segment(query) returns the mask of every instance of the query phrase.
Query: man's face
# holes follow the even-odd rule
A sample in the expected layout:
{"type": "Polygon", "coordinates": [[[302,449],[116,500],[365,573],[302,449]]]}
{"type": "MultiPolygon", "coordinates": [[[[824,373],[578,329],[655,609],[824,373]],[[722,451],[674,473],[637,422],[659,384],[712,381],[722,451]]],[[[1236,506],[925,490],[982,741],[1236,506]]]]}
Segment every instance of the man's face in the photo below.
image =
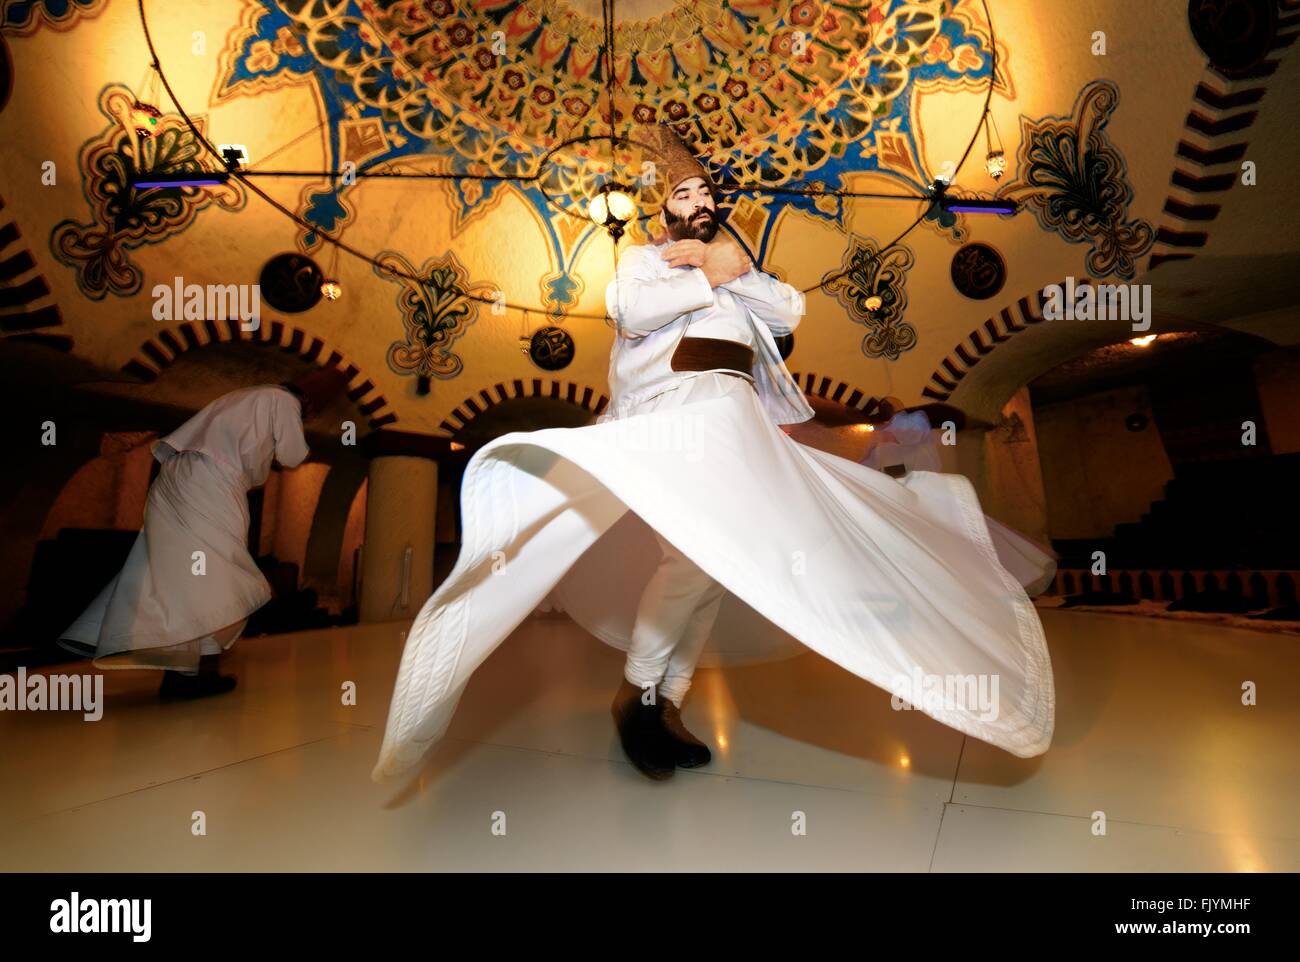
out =
{"type": "Polygon", "coordinates": [[[718,228],[716,206],[709,186],[702,177],[693,177],[679,183],[665,201],[663,212],[664,225],[673,240],[697,239],[707,243],[716,235],[718,228]]]}

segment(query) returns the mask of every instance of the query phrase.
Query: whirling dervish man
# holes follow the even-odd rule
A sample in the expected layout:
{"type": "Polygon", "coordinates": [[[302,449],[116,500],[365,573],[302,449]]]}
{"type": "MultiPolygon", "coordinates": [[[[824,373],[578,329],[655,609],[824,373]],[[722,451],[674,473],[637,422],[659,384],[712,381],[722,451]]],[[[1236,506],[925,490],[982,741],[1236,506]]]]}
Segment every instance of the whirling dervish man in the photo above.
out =
{"type": "Polygon", "coordinates": [[[1023,585],[1040,583],[1055,561],[1045,554],[1023,557],[1020,580],[1004,567],[971,483],[962,475],[916,470],[900,478],[796,442],[778,426],[806,421],[814,412],[781,359],[775,338],[797,328],[804,301],[797,290],[762,272],[719,226],[714,189],[705,170],[665,126],[637,134],[655,138],[657,174],[667,193],[660,220],[668,238],[623,253],[605,299],[617,329],[610,365],[611,404],[594,425],[505,434],[473,454],[461,485],[463,545],[454,569],[421,609],[406,640],[375,778],[396,777],[444,735],[469,677],[505,637],[537,607],[559,608],[602,641],[628,652],[611,710],[622,748],[639,771],[655,780],[710,761],[709,747],[684,728],[680,710],[696,666],[782,657],[810,649],[947,725],[1025,758],[1047,751],[1054,726],[1054,686],[1042,625],[1023,585]]]}
{"type": "Polygon", "coordinates": [[[320,368],[280,385],[262,385],[232,391],[211,402],[176,430],[153,444],[153,455],[162,465],[147,494],[144,522],[123,567],[60,639],[60,644],[106,669],[142,668],[164,671],[160,692],[162,698],[192,698],[223,693],[236,687],[236,678],[219,673],[218,658],[241,636],[250,615],[272,598],[272,590],[247,548],[250,520],[247,491],[266,482],[274,460],[287,469],[301,464],[309,454],[303,424],[345,389],[348,377],[338,370],[320,368]]]}

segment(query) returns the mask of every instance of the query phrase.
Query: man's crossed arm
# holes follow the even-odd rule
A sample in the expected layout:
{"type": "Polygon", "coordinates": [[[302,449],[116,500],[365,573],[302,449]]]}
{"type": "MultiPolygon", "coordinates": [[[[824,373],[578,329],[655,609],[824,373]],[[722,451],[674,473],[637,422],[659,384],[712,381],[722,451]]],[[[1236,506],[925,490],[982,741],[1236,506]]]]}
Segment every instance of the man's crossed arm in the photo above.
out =
{"type": "Polygon", "coordinates": [[[664,326],[682,314],[713,306],[716,288],[724,288],[741,300],[776,335],[788,334],[797,327],[803,313],[802,293],[755,268],[747,254],[730,237],[720,236],[708,244],[695,240],[678,241],[662,251],[662,260],[673,267],[689,267],[695,269],[675,271],[665,278],[656,262],[661,256],[652,246],[633,248],[625,254],[607,291],[607,309],[618,325],[620,334],[636,339],[664,326]]]}
{"type": "Polygon", "coordinates": [[[798,326],[804,312],[803,293],[754,267],[744,274],[722,285],[726,289],[736,296],[777,336],[789,334],[798,326]]]}

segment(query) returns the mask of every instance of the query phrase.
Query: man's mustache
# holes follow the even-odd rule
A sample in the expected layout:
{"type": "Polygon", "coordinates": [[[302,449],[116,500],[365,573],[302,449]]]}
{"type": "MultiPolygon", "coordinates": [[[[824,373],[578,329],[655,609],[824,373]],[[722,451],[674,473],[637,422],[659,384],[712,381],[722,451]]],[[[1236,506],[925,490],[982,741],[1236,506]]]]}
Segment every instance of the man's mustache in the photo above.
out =
{"type": "Polygon", "coordinates": [[[718,211],[707,207],[703,207],[693,212],[677,214],[665,209],[665,225],[676,239],[703,239],[719,229],[721,223],[718,211]]]}

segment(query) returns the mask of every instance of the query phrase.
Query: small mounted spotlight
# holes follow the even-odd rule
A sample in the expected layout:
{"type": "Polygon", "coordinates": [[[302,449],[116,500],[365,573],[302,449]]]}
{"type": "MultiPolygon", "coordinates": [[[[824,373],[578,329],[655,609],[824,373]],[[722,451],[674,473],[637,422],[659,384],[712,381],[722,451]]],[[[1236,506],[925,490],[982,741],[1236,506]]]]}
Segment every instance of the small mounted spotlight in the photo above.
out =
{"type": "Polygon", "coordinates": [[[219,144],[218,149],[228,170],[235,171],[244,169],[248,162],[248,154],[247,149],[244,145],[236,144],[219,144]]]}

